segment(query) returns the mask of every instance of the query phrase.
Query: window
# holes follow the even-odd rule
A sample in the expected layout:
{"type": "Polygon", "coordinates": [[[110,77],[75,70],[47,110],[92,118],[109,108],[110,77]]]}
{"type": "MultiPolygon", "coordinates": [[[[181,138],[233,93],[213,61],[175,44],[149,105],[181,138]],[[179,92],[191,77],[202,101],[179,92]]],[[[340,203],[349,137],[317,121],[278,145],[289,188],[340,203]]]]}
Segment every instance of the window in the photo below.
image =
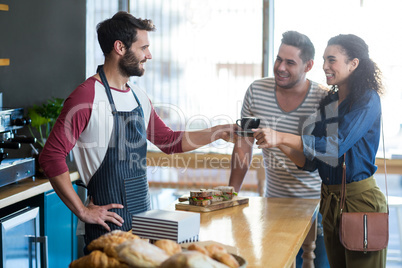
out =
{"type": "MultiPolygon", "coordinates": [[[[153,58],[146,63],[146,71],[143,77],[135,77],[131,79],[147,92],[158,113],[170,128],[177,130],[182,129],[192,130],[205,128],[224,123],[233,123],[239,117],[243,98],[246,90],[252,81],[262,77],[262,1],[258,0],[247,1],[237,0],[132,0],[129,5],[131,14],[137,17],[152,19],[156,27],[156,31],[149,34],[150,40],[150,48],[153,58]]],[[[210,150],[218,149],[232,151],[224,142],[211,145],[210,150]]],[[[94,61],[88,61],[90,75],[94,73],[95,67],[94,61]]],[[[103,62],[103,58],[97,57],[97,64],[103,62]]],[[[90,22],[90,27],[95,28],[94,23],[90,22]]],[[[112,16],[108,13],[106,17],[112,16]]]]}
{"type": "Polygon", "coordinates": [[[89,77],[95,74],[98,65],[104,63],[104,57],[99,45],[97,38],[96,27],[97,24],[102,21],[113,16],[118,10],[122,10],[119,7],[119,0],[87,0],[86,32],[86,77],[89,77]]]}
{"type": "MultiPolygon", "coordinates": [[[[145,0],[130,1],[130,12],[141,18],[152,18],[158,30],[151,34],[151,51],[153,55],[153,59],[147,63],[147,72],[143,77],[134,79],[140,87],[145,88],[149,94],[158,112],[163,118],[166,123],[174,129],[185,129],[190,130],[199,129],[222,123],[233,123],[240,114],[241,104],[246,89],[254,79],[261,77],[262,60],[261,53],[262,12],[260,0],[247,1],[219,0],[156,0],[151,3],[145,0]]],[[[212,146],[221,149],[228,146],[212,146]]]]}
{"type": "MultiPolygon", "coordinates": [[[[399,52],[402,47],[402,33],[400,29],[402,18],[398,13],[402,8],[402,0],[386,0],[382,1],[372,0],[340,0],[336,1],[328,0],[282,0],[275,1],[274,40],[276,53],[279,47],[282,33],[288,30],[296,30],[309,36],[316,48],[315,65],[309,73],[309,78],[326,85],[325,77],[322,69],[323,61],[322,57],[327,42],[330,38],[339,34],[355,34],[364,39],[370,48],[370,56],[378,65],[383,73],[386,93],[382,98],[382,109],[383,113],[386,156],[395,158],[402,155],[402,105],[402,89],[399,79],[399,75],[402,71],[402,56],[399,52]]],[[[378,156],[383,157],[382,143],[378,152],[378,156]]]]}
{"type": "MultiPolygon", "coordinates": [[[[322,55],[329,38],[341,33],[353,33],[363,38],[369,46],[372,59],[378,64],[384,75],[386,93],[382,99],[386,148],[388,157],[397,157],[402,155],[402,118],[396,115],[402,114],[402,91],[397,78],[402,70],[402,56],[398,52],[402,45],[402,33],[398,27],[402,24],[402,18],[398,13],[402,6],[401,0],[340,0],[336,1],[328,0],[254,0],[250,1],[236,0],[127,0],[101,1],[87,0],[87,77],[94,73],[97,65],[104,61],[97,41],[95,28],[97,23],[112,16],[115,12],[129,8],[130,13],[138,17],[153,19],[158,31],[150,33],[152,60],[146,63],[147,71],[142,78],[133,78],[134,82],[147,91],[158,112],[168,125],[175,129],[198,129],[221,123],[233,122],[239,117],[244,93],[251,82],[263,76],[262,72],[263,56],[263,33],[268,31],[267,27],[263,30],[263,14],[272,23],[273,31],[267,35],[274,38],[267,43],[272,44],[268,49],[268,73],[272,75],[272,67],[280,42],[282,33],[288,30],[297,30],[309,36],[316,47],[315,66],[307,77],[325,85],[325,77],[322,70],[322,55]],[[263,2],[271,4],[271,19],[263,9],[263,2]]],[[[232,149],[214,144],[209,150],[222,149],[227,152],[232,149]]],[[[383,156],[381,147],[378,156],[383,156]]]]}

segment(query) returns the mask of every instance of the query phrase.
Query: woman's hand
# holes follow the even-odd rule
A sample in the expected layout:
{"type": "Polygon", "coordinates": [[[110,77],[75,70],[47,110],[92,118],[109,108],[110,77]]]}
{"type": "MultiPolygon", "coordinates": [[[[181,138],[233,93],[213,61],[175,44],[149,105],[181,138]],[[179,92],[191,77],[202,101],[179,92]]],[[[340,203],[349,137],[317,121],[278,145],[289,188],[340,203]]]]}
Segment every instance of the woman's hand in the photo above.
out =
{"type": "Polygon", "coordinates": [[[258,146],[258,148],[268,148],[277,147],[290,159],[298,166],[302,168],[305,164],[306,158],[303,151],[303,144],[301,136],[296,135],[288,133],[280,132],[273,130],[269,128],[262,128],[260,129],[252,129],[254,138],[258,141],[256,143],[258,146]]]}
{"type": "Polygon", "coordinates": [[[260,149],[264,148],[268,148],[277,147],[282,144],[281,143],[282,133],[280,132],[275,131],[269,128],[260,128],[258,129],[253,129],[251,130],[255,133],[253,135],[256,140],[256,143],[260,149]]]}

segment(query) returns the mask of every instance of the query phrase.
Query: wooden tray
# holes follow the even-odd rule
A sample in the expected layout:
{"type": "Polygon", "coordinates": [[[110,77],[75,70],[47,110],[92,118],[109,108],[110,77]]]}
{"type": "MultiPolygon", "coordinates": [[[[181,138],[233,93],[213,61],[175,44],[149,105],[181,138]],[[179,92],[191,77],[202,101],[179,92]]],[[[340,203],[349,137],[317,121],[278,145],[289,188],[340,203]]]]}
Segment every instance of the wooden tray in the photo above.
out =
{"type": "Polygon", "coordinates": [[[176,210],[181,210],[199,212],[209,212],[217,210],[231,207],[244,204],[248,204],[249,202],[249,198],[247,197],[241,197],[235,196],[232,200],[217,202],[207,206],[200,206],[190,205],[188,201],[179,203],[178,202],[175,206],[176,210]]]}

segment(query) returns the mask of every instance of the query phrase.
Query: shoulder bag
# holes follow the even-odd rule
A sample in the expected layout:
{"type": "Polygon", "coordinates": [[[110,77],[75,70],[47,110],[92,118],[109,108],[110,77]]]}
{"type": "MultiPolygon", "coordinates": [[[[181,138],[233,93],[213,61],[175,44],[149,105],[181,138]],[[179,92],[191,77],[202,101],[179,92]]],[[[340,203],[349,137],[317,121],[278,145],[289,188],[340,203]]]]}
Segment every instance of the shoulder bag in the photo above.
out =
{"type": "Polygon", "coordinates": [[[383,139],[384,159],[384,166],[385,180],[387,204],[387,212],[343,212],[346,198],[346,173],[345,154],[344,156],[341,195],[340,222],[339,231],[340,241],[345,248],[352,251],[360,251],[366,253],[369,251],[378,251],[387,248],[389,236],[389,217],[388,196],[386,170],[384,140],[383,139]]]}

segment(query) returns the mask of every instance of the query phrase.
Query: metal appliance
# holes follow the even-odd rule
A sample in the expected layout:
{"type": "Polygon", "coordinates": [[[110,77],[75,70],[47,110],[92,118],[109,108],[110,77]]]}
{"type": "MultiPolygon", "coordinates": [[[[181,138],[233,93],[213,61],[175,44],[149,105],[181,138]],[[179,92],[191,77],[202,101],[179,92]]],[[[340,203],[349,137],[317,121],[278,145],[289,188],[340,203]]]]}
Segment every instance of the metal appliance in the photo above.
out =
{"type": "Polygon", "coordinates": [[[1,257],[0,268],[25,267],[39,268],[41,267],[48,268],[48,259],[47,236],[40,236],[40,222],[39,207],[27,207],[1,218],[0,219],[0,238],[1,248],[0,253],[1,257]]]}
{"type": "Polygon", "coordinates": [[[35,172],[35,159],[31,157],[23,158],[7,158],[8,156],[7,149],[11,149],[16,150],[21,148],[21,143],[25,143],[32,144],[36,142],[36,138],[31,137],[19,136],[16,134],[17,130],[22,128],[30,123],[29,119],[24,118],[24,112],[22,108],[5,108],[0,105],[0,187],[27,178],[34,176],[35,172]]]}

